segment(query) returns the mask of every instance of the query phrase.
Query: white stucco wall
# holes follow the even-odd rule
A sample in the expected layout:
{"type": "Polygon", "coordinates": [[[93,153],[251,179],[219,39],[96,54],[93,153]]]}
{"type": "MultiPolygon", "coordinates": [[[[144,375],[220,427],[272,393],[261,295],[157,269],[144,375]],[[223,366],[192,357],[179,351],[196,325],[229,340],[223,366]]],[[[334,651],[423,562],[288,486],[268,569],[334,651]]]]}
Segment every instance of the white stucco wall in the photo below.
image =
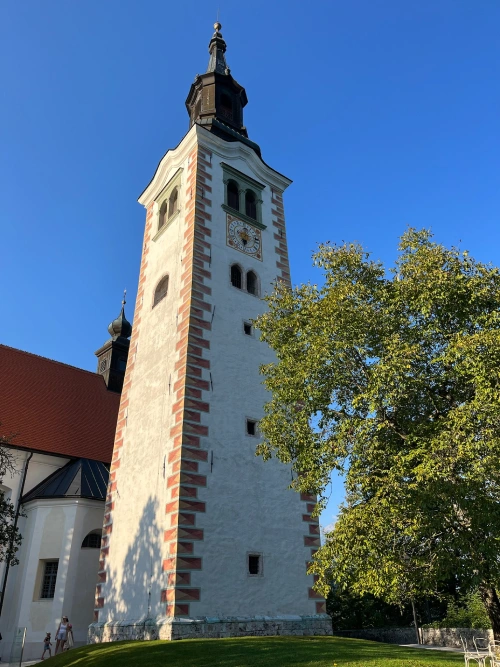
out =
{"type": "Polygon", "coordinates": [[[31,501],[23,507],[27,517],[21,520],[20,526],[24,541],[18,554],[20,564],[10,569],[0,629],[2,633],[4,658],[7,654],[17,627],[27,627],[25,659],[38,658],[41,653],[42,642],[46,632],[51,631],[53,639],[61,617],[65,613],[73,624],[75,643],[86,643],[87,626],[92,620],[96,574],[98,567],[99,549],[82,549],[81,544],[86,534],[101,527],[104,507],[103,502],[83,499],[48,499],[31,501]],[[53,599],[40,599],[42,560],[59,560],[55,594],[53,599]]]}
{"type": "MultiPolygon", "coordinates": [[[[70,460],[67,458],[37,453],[33,453],[29,463],[23,492],[26,493],[51,474],[66,464],[70,460]]],[[[30,452],[13,448],[8,448],[13,456],[16,469],[14,474],[8,473],[3,480],[3,488],[8,490],[7,494],[16,508],[19,499],[23,474],[30,452]]],[[[4,608],[0,617],[0,631],[5,638],[4,628],[12,622],[12,601],[8,605],[7,594],[4,603],[4,608]]],[[[9,587],[15,586],[17,578],[22,570],[21,566],[9,568],[8,581],[9,587]]],[[[19,524],[20,531],[24,542],[26,521],[21,517],[19,524]]],[[[4,563],[0,563],[0,587],[3,583],[6,567],[4,563]]]]}
{"type": "Polygon", "coordinates": [[[210,411],[202,421],[209,426],[210,449],[214,454],[213,472],[207,474],[207,488],[199,488],[199,498],[207,502],[207,512],[198,516],[197,524],[204,529],[204,539],[199,550],[203,558],[203,571],[192,573],[192,585],[201,587],[201,601],[191,605],[199,615],[243,615],[315,614],[315,601],[308,599],[307,588],[312,585],[312,577],[306,575],[305,564],[311,551],[304,548],[303,537],[308,528],[301,519],[304,506],[298,494],[288,489],[291,479],[290,468],[274,460],[265,462],[254,454],[260,438],[246,435],[246,418],[260,419],[263,415],[263,405],[270,398],[262,384],[259,367],[274,360],[274,355],[267,345],[258,340],[258,330],[252,338],[243,333],[243,320],[255,319],[267,307],[263,300],[234,287],[230,283],[230,264],[237,263],[246,271],[253,270],[260,279],[262,297],[271,290],[277,275],[274,232],[271,215],[271,185],[276,186],[276,175],[259,161],[249,158],[247,149],[234,150],[235,146],[211,139],[210,148],[212,152],[212,264],[212,303],[217,307],[209,338],[213,390],[210,396],[210,411]],[[262,193],[262,219],[267,228],[262,231],[263,262],[229,247],[226,242],[226,214],[221,207],[224,200],[222,161],[267,186],[262,193]],[[247,557],[248,552],[262,553],[263,557],[263,577],[248,576],[247,557]]]}
{"type": "MultiPolygon", "coordinates": [[[[202,446],[209,451],[209,462],[200,464],[199,473],[207,476],[207,488],[199,488],[198,498],[207,503],[207,512],[197,514],[197,526],[204,529],[204,541],[196,543],[196,555],[203,557],[203,570],[192,572],[191,586],[201,587],[201,601],[191,603],[192,615],[211,616],[246,615],[315,614],[315,604],[306,593],[313,580],[304,570],[311,551],[303,546],[308,526],[301,520],[304,507],[297,494],[287,489],[291,475],[289,468],[275,461],[265,463],[254,455],[259,438],[246,435],[246,417],[261,419],[267,396],[261,382],[259,366],[274,359],[270,350],[257,339],[243,334],[243,321],[256,317],[265,307],[263,300],[230,286],[230,266],[234,261],[258,274],[263,292],[268,291],[277,274],[270,185],[282,191],[289,182],[264,165],[251,149],[237,142],[227,143],[195,125],[178,148],[165,156],[155,176],[153,200],[179,168],[183,168],[179,215],[166,230],[148,244],[143,308],[120,459],[109,553],[106,560],[107,580],[100,593],[106,600],[98,621],[113,621],[165,615],[165,603],[160,602],[161,589],[166,588],[166,574],[161,571],[162,558],[166,557],[163,533],[169,526],[164,508],[170,497],[165,484],[169,474],[168,453],[172,448],[170,432],[177,352],[176,314],[181,303],[181,282],[185,206],[191,193],[186,186],[188,156],[198,141],[212,152],[211,212],[211,281],[212,295],[207,300],[217,307],[211,331],[207,335],[214,391],[202,398],[210,402],[210,412],[201,417],[210,434],[202,446]],[[224,201],[221,161],[267,185],[263,192],[263,262],[250,258],[226,245],[226,214],[220,206],[224,201]],[[170,277],[169,294],[157,307],[150,309],[155,286],[166,272],[170,277]],[[263,554],[264,574],[258,577],[248,576],[247,552],[263,554]],[[210,453],[215,463],[210,473],[210,453]]],[[[209,372],[204,370],[203,378],[209,380],[209,372]]]]}

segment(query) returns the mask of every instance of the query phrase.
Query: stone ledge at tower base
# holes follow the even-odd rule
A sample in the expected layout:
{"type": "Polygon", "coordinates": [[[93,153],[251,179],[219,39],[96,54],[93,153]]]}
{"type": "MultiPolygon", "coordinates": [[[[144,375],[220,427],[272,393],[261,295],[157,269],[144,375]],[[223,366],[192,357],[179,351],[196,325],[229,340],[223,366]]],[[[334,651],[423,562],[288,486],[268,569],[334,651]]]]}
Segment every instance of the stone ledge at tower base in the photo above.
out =
{"type": "Polygon", "coordinates": [[[297,616],[287,615],[272,617],[260,616],[252,617],[202,618],[164,617],[153,619],[101,623],[95,622],[88,627],[88,644],[136,640],[147,641],[160,639],[165,640],[254,636],[275,636],[282,635],[293,636],[332,635],[332,624],[330,616],[326,614],[309,616],[297,616]]]}

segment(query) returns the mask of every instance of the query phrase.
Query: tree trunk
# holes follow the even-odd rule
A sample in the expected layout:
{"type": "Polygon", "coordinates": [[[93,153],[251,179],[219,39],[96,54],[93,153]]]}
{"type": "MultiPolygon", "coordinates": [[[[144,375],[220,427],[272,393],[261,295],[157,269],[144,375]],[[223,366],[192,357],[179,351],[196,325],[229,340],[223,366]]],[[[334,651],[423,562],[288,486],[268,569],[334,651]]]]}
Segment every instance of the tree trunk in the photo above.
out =
{"type": "Polygon", "coordinates": [[[420,637],[418,624],[416,611],[415,607],[414,600],[415,599],[411,598],[411,602],[413,615],[416,634],[417,644],[420,644],[420,637]]]}
{"type": "Polygon", "coordinates": [[[497,591],[493,586],[484,584],[480,588],[480,592],[481,598],[485,607],[491,623],[495,640],[500,640],[500,600],[497,591]]]}

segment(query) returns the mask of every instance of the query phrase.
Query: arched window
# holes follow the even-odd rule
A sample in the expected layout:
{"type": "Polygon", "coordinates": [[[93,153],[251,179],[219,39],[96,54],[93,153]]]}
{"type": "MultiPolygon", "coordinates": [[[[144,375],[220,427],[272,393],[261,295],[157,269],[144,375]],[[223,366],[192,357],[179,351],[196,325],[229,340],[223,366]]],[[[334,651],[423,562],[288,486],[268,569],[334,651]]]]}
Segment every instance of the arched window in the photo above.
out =
{"type": "Polygon", "coordinates": [[[258,280],[256,275],[253,271],[249,271],[246,276],[246,283],[248,292],[254,295],[258,295],[258,280]]]}
{"type": "Polygon", "coordinates": [[[172,217],[177,211],[178,193],[178,189],[176,186],[170,195],[168,202],[168,218],[172,217]]]}
{"type": "Polygon", "coordinates": [[[168,291],[168,287],[169,279],[168,275],[162,278],[158,284],[155,290],[153,304],[153,308],[167,295],[168,291]]]}
{"type": "Polygon", "coordinates": [[[234,209],[239,211],[239,192],[237,183],[234,181],[229,181],[227,185],[227,202],[230,207],[234,209]]]}
{"type": "Polygon", "coordinates": [[[222,94],[220,98],[220,107],[221,115],[231,120],[233,119],[233,111],[232,100],[230,96],[226,94],[222,94]]]}
{"type": "Polygon", "coordinates": [[[101,547],[101,531],[92,531],[87,534],[82,543],[81,548],[85,548],[100,549],[101,547]]]}
{"type": "Polygon", "coordinates": [[[247,190],[245,197],[245,212],[247,216],[257,220],[257,214],[256,197],[253,191],[247,190]]]}
{"type": "Polygon", "coordinates": [[[159,230],[163,227],[167,220],[167,213],[168,203],[166,200],[161,206],[159,214],[159,218],[158,229],[159,230]]]}
{"type": "Polygon", "coordinates": [[[239,289],[243,288],[242,287],[242,272],[239,266],[235,265],[231,265],[231,284],[235,287],[239,289]]]}

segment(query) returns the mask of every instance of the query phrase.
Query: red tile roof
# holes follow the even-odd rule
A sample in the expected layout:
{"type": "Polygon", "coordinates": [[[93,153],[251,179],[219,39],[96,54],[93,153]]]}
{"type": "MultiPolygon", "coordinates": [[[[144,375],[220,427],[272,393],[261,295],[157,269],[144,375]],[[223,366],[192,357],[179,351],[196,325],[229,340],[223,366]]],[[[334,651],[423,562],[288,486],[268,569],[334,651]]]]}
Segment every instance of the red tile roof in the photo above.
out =
{"type": "Polygon", "coordinates": [[[111,461],[120,398],[119,394],[107,390],[104,380],[100,375],[0,344],[0,435],[17,434],[12,444],[16,446],[64,456],[88,458],[104,462],[111,461]]]}

